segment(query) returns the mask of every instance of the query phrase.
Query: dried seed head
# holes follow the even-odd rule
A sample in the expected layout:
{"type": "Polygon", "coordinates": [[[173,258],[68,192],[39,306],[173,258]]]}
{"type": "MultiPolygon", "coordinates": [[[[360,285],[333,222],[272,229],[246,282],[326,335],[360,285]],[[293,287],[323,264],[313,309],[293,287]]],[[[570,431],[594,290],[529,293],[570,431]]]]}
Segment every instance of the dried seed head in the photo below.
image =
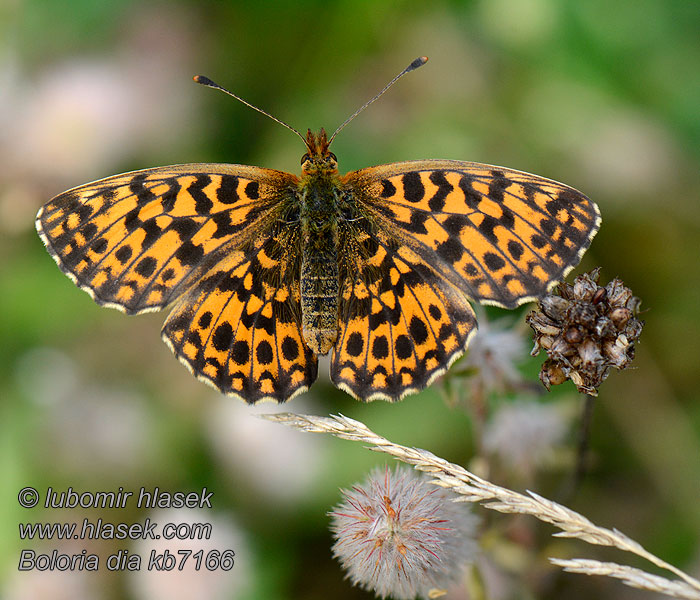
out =
{"type": "Polygon", "coordinates": [[[528,314],[526,320],[534,331],[535,343],[532,354],[537,355],[542,348],[549,355],[540,372],[540,379],[547,389],[568,379],[572,380],[580,392],[596,395],[598,388],[608,375],[610,368],[626,369],[634,356],[635,345],[641,333],[644,322],[637,318],[641,301],[619,279],[615,279],[604,287],[598,286],[599,268],[577,277],[572,286],[563,282],[555,292],[544,297],[539,303],[538,309],[528,314]]]}
{"type": "Polygon", "coordinates": [[[383,598],[411,599],[417,596],[428,598],[437,590],[446,588],[459,579],[465,566],[476,558],[476,518],[464,504],[453,502],[455,495],[447,490],[437,487],[410,468],[400,465],[392,472],[387,468],[374,470],[364,483],[344,492],[345,500],[330,513],[335,541],[333,552],[354,584],[374,592],[383,598]]]}

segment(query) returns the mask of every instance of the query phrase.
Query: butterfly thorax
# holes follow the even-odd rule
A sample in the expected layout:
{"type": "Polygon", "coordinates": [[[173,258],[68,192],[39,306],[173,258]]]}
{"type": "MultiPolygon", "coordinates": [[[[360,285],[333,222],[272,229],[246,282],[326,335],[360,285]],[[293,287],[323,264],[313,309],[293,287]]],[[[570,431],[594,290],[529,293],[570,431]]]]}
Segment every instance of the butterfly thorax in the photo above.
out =
{"type": "Polygon", "coordinates": [[[323,355],[328,353],[336,341],[338,330],[338,306],[339,284],[338,257],[339,180],[335,156],[329,152],[325,131],[322,129],[318,136],[307,132],[307,147],[309,151],[302,159],[302,176],[299,184],[302,256],[300,284],[303,336],[308,346],[314,353],[323,355]]]}

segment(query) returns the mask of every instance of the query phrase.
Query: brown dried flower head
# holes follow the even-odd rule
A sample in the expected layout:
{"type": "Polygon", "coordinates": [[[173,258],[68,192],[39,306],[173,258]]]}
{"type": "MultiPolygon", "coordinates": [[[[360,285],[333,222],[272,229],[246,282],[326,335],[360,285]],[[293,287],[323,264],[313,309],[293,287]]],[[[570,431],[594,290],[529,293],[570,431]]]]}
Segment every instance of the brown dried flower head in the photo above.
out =
{"type": "Polygon", "coordinates": [[[546,296],[538,303],[538,309],[527,314],[526,321],[534,331],[535,344],[531,354],[536,356],[542,348],[549,355],[540,372],[540,379],[546,388],[571,379],[579,392],[597,395],[598,388],[607,377],[611,366],[621,370],[628,367],[634,357],[635,345],[641,333],[644,322],[638,319],[640,300],[618,279],[614,279],[604,287],[598,285],[600,267],[575,278],[573,285],[562,283],[553,293],[546,296]]]}

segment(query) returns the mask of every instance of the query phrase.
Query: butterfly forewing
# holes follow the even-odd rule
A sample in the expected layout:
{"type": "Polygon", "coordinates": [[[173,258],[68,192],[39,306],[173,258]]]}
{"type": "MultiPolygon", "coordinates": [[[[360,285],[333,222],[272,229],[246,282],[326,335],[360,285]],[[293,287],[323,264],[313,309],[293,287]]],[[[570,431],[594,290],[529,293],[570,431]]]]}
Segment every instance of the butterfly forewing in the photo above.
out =
{"type": "Polygon", "coordinates": [[[345,185],[352,190],[359,204],[416,251],[427,262],[473,299],[510,308],[540,296],[577,264],[599,227],[600,219],[596,205],[575,189],[544,178],[513,170],[476,163],[444,160],[399,162],[348,173],[344,178],[345,185]]]}
{"type": "Polygon", "coordinates": [[[108,178],[63,193],[48,203],[37,216],[37,229],[60,268],[98,302],[132,313],[161,309],[183,292],[192,278],[202,273],[231,247],[238,247],[256,235],[256,227],[273,217],[271,207],[283,208],[286,191],[295,187],[296,177],[272,170],[225,164],[194,164],[144,170],[108,178]]]}

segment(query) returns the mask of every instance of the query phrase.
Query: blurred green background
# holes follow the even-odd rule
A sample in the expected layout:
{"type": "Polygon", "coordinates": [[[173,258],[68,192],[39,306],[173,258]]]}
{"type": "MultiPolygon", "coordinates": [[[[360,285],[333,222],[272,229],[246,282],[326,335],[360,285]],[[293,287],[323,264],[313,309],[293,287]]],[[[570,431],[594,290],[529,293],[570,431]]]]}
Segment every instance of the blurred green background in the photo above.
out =
{"type": "MultiPolygon", "coordinates": [[[[131,317],[99,307],[59,272],[33,229],[34,214],[47,199],[75,185],[131,169],[185,162],[233,162],[298,172],[303,146],[291,133],[222,94],[192,84],[191,76],[203,73],[299,129],[333,129],[416,56],[427,54],[431,62],[406,78],[344,130],[333,145],[342,171],[406,159],[451,158],[500,164],[563,181],[589,194],[602,208],[603,226],[577,272],[600,265],[604,282],[618,275],[642,299],[646,324],[633,370],[612,374],[601,390],[592,426],[590,472],[574,494],[560,496],[574,468],[580,398],[569,383],[534,400],[552,410],[565,434],[551,441],[550,460],[525,466],[480,443],[499,410],[522,400],[519,392],[487,394],[485,425],[473,419],[477,385],[452,385],[451,402],[445,402],[442,382],[396,405],[362,405],[330,386],[325,365],[313,390],[283,409],[324,415],[336,411],[361,420],[385,437],[478,469],[498,483],[560,499],[602,526],[617,527],[670,562],[696,575],[700,574],[700,169],[700,12],[694,0],[557,1],[553,0],[271,2],[76,0],[66,2],[6,0],[0,6],[0,594],[6,599],[313,598],[368,598],[372,595],[350,587],[331,555],[326,512],[339,501],[338,486],[352,486],[383,458],[349,442],[294,432],[253,417],[258,410],[221,396],[192,378],[158,339],[163,313],[131,317]],[[79,521],[101,517],[113,521],[163,520],[213,522],[215,535],[207,547],[236,550],[236,567],[225,573],[17,572],[21,548],[109,554],[119,549],[149,555],[137,542],[80,540],[29,542],[18,539],[18,522],[79,521]],[[147,510],[21,509],[17,492],[29,484],[40,490],[108,491],[158,487],[170,491],[213,490],[213,509],[155,515],[147,510]]],[[[479,509],[484,535],[478,568],[486,598],[641,598],[649,595],[609,580],[562,573],[547,564],[547,556],[627,560],[619,553],[551,537],[552,527],[479,509]]],[[[511,358],[526,381],[535,382],[542,357],[529,358],[529,337],[521,325],[526,308],[512,313],[490,309],[486,316],[521,340],[520,355],[511,358]]],[[[449,598],[470,598],[464,586],[450,591],[449,598]]]]}

